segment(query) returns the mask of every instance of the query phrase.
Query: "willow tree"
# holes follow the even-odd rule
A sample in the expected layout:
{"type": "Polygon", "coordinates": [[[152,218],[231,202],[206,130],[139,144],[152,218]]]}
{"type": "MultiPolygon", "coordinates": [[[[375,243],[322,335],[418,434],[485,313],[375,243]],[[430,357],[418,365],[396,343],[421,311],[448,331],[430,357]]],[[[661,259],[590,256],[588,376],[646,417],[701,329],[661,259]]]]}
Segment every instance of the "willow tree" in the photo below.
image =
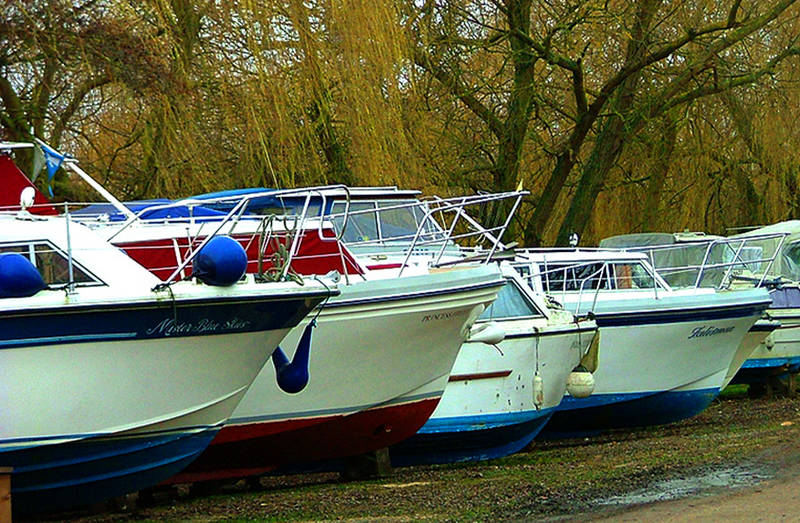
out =
{"type": "Polygon", "coordinates": [[[111,3],[94,1],[80,2],[52,0],[29,2],[5,2],[0,10],[0,96],[3,102],[0,117],[7,139],[30,140],[32,135],[43,139],[58,148],[67,135],[75,142],[87,138],[87,123],[108,105],[115,103],[116,86],[123,86],[126,94],[135,93],[143,95],[158,87],[166,78],[163,60],[147,42],[149,36],[140,32],[138,27],[111,3]]]}
{"type": "MultiPolygon", "coordinates": [[[[250,0],[201,4],[176,0],[152,0],[138,10],[170,43],[188,89],[149,107],[164,116],[143,135],[140,145],[144,157],[156,158],[155,170],[142,166],[143,172],[153,171],[167,193],[248,185],[289,186],[318,183],[402,183],[418,170],[403,118],[401,29],[392,3],[351,0],[337,3],[292,0],[260,2],[250,0]],[[177,187],[174,176],[184,177],[183,185],[177,187]],[[171,155],[151,153],[157,149],[166,149],[171,155]],[[195,157],[198,168],[186,164],[195,157]]],[[[157,187],[151,182],[144,192],[153,192],[157,187]]]]}
{"type": "Polygon", "coordinates": [[[567,208],[555,241],[564,244],[569,233],[586,229],[594,204],[627,145],[655,119],[704,98],[759,81],[777,71],[778,64],[797,53],[794,43],[798,33],[789,29],[795,13],[794,0],[763,2],[720,1],[712,4],[640,0],[633,2],[581,2],[566,4],[528,0],[507,0],[495,2],[429,2],[411,10],[409,32],[416,41],[415,63],[439,81],[479,119],[494,139],[494,148],[483,160],[488,160],[494,188],[512,189],[520,178],[520,162],[526,145],[532,142],[545,148],[551,156],[550,172],[531,201],[533,210],[526,225],[525,241],[535,244],[556,212],[557,203],[563,200],[567,208]],[[504,56],[499,66],[488,71],[484,64],[496,62],[482,57],[504,56]],[[563,199],[569,182],[576,186],[569,200],[563,199]]]}

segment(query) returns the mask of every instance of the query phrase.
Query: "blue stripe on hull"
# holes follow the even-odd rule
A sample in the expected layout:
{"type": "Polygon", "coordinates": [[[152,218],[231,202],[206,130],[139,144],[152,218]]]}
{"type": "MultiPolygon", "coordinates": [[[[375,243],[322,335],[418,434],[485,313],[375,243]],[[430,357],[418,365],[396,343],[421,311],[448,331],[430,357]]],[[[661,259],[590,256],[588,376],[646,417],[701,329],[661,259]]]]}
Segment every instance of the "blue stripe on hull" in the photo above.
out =
{"type": "Polygon", "coordinates": [[[692,417],[703,411],[719,395],[719,389],[711,388],[691,391],[668,391],[622,394],[594,394],[588,398],[578,399],[566,395],[557,410],[540,435],[544,438],[576,437],[614,428],[656,425],[670,423],[692,417]]]}
{"type": "Polygon", "coordinates": [[[253,299],[208,300],[204,302],[165,301],[153,303],[118,305],[101,304],[90,306],[65,306],[55,310],[46,308],[5,312],[0,319],[0,349],[20,347],[72,343],[210,335],[238,332],[253,332],[289,328],[298,324],[324,296],[311,298],[279,299],[264,297],[253,299]]]}
{"type": "Polygon", "coordinates": [[[533,440],[552,416],[554,409],[549,410],[500,415],[475,416],[430,420],[418,433],[402,443],[390,447],[391,465],[398,466],[450,463],[493,459],[509,455],[521,450],[533,440]]]}
{"type": "Polygon", "coordinates": [[[658,324],[722,320],[754,316],[758,316],[767,308],[768,302],[763,303],[703,309],[697,309],[689,308],[681,310],[620,312],[607,312],[600,309],[594,312],[597,325],[601,328],[606,327],[635,326],[658,324]]]}
{"type": "Polygon", "coordinates": [[[29,447],[19,450],[0,452],[0,463],[14,468],[11,479],[13,510],[15,515],[55,511],[87,505],[153,485],[181,471],[205,449],[220,429],[216,427],[197,432],[111,438],[91,438],[67,443],[29,447]]]}
{"type": "Polygon", "coordinates": [[[781,367],[796,367],[800,366],[800,357],[795,356],[793,357],[763,358],[755,358],[746,360],[742,367],[744,369],[753,369],[781,367]]]}
{"type": "Polygon", "coordinates": [[[800,371],[800,357],[780,357],[776,358],[755,358],[746,360],[742,367],[733,378],[732,383],[743,384],[763,383],[768,377],[784,376],[790,373],[796,373],[800,371]]]}

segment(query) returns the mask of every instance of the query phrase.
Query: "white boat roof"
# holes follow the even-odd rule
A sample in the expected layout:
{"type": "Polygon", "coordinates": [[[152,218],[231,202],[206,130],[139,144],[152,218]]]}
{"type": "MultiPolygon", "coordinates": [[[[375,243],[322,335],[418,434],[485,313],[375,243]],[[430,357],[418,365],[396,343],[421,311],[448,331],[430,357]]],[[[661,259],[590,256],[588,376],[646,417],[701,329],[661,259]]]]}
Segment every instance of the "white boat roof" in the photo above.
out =
{"type": "Polygon", "coordinates": [[[608,248],[619,249],[643,247],[652,247],[696,243],[706,243],[713,240],[720,240],[725,238],[723,236],[713,235],[702,232],[698,232],[682,231],[684,232],[666,233],[635,233],[612,236],[607,238],[602,239],[599,243],[599,248],[608,248]]]}
{"type": "Polygon", "coordinates": [[[749,237],[750,236],[775,233],[788,233],[790,239],[794,239],[795,237],[800,235],[800,220],[787,220],[737,234],[730,236],[733,238],[749,237]]]}
{"type": "Polygon", "coordinates": [[[120,250],[107,242],[87,227],[70,219],[69,224],[69,243],[67,239],[67,220],[62,216],[30,219],[20,219],[17,215],[3,214],[0,217],[0,244],[17,243],[34,243],[38,241],[47,241],[65,254],[71,249],[73,261],[79,266],[87,270],[105,283],[112,286],[128,287],[135,285],[140,288],[148,288],[161,283],[159,279],[120,250]]]}

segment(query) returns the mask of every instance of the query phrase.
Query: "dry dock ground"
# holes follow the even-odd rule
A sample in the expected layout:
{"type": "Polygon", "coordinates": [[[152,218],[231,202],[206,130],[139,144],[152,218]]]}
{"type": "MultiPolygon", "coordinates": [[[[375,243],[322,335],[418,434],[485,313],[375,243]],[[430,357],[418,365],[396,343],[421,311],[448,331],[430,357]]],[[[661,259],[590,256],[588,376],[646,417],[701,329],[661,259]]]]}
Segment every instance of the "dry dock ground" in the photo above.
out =
{"type": "Polygon", "coordinates": [[[208,489],[200,494],[185,487],[171,492],[161,492],[146,504],[129,497],[123,505],[101,511],[63,514],[49,518],[93,523],[115,521],[265,521],[419,521],[549,520],[553,521],[784,521],[800,519],[800,397],[751,399],[735,392],[693,419],[663,427],[618,431],[596,437],[554,442],[535,442],[524,453],[484,463],[394,469],[390,476],[366,481],[343,482],[334,473],[265,477],[250,485],[243,481],[208,489]]]}

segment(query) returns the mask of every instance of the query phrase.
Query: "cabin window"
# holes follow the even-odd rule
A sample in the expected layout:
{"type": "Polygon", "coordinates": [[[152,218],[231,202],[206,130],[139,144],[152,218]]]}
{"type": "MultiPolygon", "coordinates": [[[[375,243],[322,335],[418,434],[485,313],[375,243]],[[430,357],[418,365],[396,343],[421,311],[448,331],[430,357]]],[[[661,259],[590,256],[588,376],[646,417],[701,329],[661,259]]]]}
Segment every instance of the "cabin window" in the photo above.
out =
{"type": "Polygon", "coordinates": [[[544,316],[529,299],[513,280],[509,279],[501,289],[496,300],[483,312],[479,318],[483,320],[506,319],[538,317],[544,316]]]}
{"type": "MultiPolygon", "coordinates": [[[[36,267],[47,285],[61,285],[69,283],[69,261],[67,256],[48,242],[38,242],[34,243],[0,244],[0,253],[14,252],[25,255],[36,267]]],[[[72,268],[73,274],[73,283],[82,284],[100,284],[99,280],[91,275],[73,260],[72,268]]]]}
{"type": "Polygon", "coordinates": [[[640,263],[628,262],[624,263],[613,263],[613,284],[611,288],[623,290],[628,289],[636,289],[653,288],[655,284],[653,277],[640,263]]]}
{"type": "MultiPolygon", "coordinates": [[[[376,212],[367,212],[375,210],[375,205],[371,202],[366,203],[360,202],[351,202],[349,209],[350,213],[347,220],[343,237],[344,242],[362,242],[376,240],[378,239],[378,228],[376,216],[376,212]]],[[[337,231],[341,231],[344,221],[344,213],[346,206],[346,202],[335,202],[332,207],[331,214],[333,215],[331,219],[337,231]]]]}
{"type": "Polygon", "coordinates": [[[542,284],[546,292],[563,292],[587,290],[606,289],[610,288],[607,263],[599,262],[591,262],[593,263],[573,264],[566,265],[562,264],[540,264],[539,269],[541,274],[542,284]]]}

